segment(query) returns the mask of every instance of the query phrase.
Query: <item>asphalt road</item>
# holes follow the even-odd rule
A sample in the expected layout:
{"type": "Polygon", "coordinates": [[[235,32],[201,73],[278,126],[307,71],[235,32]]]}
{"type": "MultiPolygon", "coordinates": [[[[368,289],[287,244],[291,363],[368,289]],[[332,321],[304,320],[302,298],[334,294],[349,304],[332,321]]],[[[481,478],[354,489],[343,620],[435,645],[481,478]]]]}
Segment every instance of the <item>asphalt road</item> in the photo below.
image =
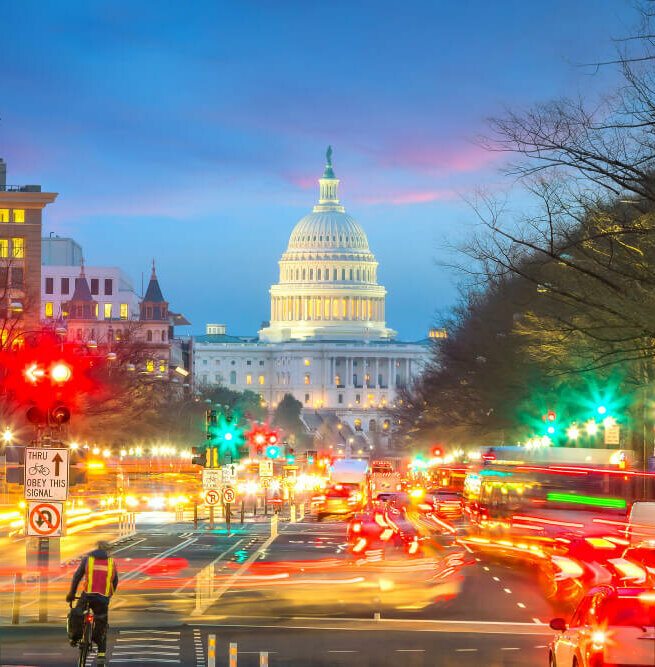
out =
{"type": "MultiPolygon", "coordinates": [[[[120,561],[121,582],[110,611],[111,629],[109,640],[110,665],[207,665],[208,635],[216,635],[217,665],[228,665],[228,644],[237,643],[238,665],[259,665],[259,651],[268,651],[270,665],[476,665],[547,665],[546,646],[552,634],[546,624],[554,612],[540,593],[533,570],[491,562],[437,535],[427,547],[425,559],[410,560],[399,555],[382,562],[355,561],[345,548],[345,524],[339,521],[315,522],[309,519],[297,524],[280,523],[279,537],[271,541],[269,523],[234,524],[230,536],[223,529],[194,531],[190,524],[141,524],[137,535],[117,545],[115,555],[120,561]],[[464,554],[464,564],[442,578],[433,576],[450,556],[464,554]]],[[[0,664],[5,665],[53,666],[75,664],[76,650],[67,645],[64,627],[67,608],[63,601],[72,564],[61,572],[49,599],[49,624],[34,624],[35,604],[23,611],[28,624],[0,627],[0,664]]],[[[0,596],[0,618],[7,618],[8,595],[0,596]]]]}

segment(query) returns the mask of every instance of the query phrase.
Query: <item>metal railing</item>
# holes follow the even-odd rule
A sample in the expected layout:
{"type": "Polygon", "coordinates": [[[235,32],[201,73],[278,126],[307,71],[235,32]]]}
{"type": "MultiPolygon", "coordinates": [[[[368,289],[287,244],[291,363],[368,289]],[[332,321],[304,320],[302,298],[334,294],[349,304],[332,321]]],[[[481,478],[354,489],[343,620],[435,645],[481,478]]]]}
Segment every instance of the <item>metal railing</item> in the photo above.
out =
{"type": "Polygon", "coordinates": [[[41,185],[4,185],[0,184],[0,192],[41,192],[41,185]]]}

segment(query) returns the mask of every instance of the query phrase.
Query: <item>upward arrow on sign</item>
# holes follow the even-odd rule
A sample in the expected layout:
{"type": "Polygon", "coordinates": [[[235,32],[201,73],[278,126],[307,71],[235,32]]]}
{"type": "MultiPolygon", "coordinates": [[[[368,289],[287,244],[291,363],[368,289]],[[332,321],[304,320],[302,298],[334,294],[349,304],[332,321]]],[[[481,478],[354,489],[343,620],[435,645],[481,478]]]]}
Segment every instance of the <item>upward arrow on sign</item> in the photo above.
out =
{"type": "Polygon", "coordinates": [[[63,460],[58,452],[53,459],[53,461],[55,464],[55,476],[59,476],[60,466],[60,465],[63,461],[63,460]]]}

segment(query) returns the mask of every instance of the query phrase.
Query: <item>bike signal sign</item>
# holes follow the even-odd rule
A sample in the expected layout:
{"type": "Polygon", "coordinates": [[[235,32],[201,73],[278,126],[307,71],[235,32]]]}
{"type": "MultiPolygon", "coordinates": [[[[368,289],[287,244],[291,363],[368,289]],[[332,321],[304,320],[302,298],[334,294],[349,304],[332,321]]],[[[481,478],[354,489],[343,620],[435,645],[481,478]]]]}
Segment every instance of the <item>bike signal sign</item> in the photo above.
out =
{"type": "Polygon", "coordinates": [[[62,448],[25,448],[25,473],[24,496],[26,500],[57,501],[65,501],[68,496],[69,474],[69,450],[62,448]]]}
{"type": "Polygon", "coordinates": [[[204,498],[206,505],[213,506],[219,503],[220,495],[219,491],[215,490],[208,490],[205,494],[204,498]]]}
{"type": "Polygon", "coordinates": [[[234,502],[235,498],[235,493],[234,489],[228,487],[223,489],[223,504],[230,504],[234,502]]]}
{"type": "Polygon", "coordinates": [[[62,535],[63,523],[63,502],[29,502],[28,507],[27,536],[50,537],[58,537],[62,535]]]}

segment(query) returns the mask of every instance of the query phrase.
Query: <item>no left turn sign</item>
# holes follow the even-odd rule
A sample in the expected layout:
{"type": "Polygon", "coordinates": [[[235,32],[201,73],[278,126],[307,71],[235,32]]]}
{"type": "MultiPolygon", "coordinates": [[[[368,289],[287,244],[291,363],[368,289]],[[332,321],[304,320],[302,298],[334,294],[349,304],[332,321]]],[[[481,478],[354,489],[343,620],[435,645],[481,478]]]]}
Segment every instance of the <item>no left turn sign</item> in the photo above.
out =
{"type": "Polygon", "coordinates": [[[27,536],[52,537],[58,537],[62,535],[62,531],[63,523],[62,519],[63,511],[63,503],[59,502],[29,502],[28,507],[27,536]]]}
{"type": "Polygon", "coordinates": [[[208,490],[205,494],[204,498],[207,505],[212,506],[218,504],[220,499],[220,493],[216,490],[208,490]]]}

